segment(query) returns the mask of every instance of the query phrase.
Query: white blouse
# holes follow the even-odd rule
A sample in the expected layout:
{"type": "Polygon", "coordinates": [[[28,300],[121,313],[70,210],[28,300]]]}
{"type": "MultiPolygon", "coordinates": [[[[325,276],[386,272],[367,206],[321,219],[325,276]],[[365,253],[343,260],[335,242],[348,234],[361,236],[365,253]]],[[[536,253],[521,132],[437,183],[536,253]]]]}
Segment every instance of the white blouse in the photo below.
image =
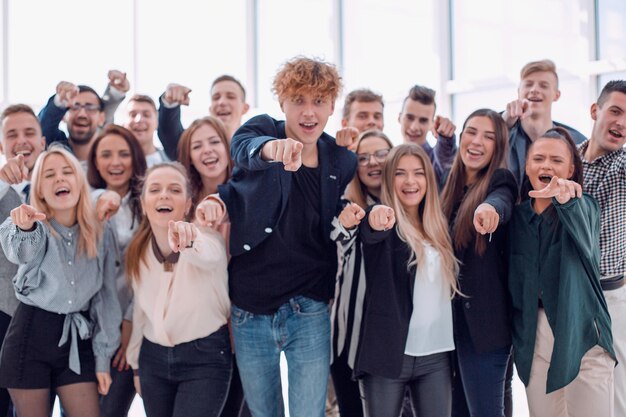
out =
{"type": "Polygon", "coordinates": [[[442,270],[440,253],[430,245],[424,243],[424,261],[417,269],[413,293],[413,309],[410,321],[405,351],[405,355],[416,356],[422,356],[454,350],[452,308],[449,285],[444,280],[442,270]]]}

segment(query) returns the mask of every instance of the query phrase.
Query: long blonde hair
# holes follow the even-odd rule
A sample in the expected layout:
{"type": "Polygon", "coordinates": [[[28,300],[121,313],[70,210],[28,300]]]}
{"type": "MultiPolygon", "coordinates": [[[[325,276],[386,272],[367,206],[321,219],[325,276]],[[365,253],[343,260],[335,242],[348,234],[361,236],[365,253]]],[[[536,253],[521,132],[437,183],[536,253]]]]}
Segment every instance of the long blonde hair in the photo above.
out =
{"type": "Polygon", "coordinates": [[[37,210],[45,214],[46,218],[45,222],[54,236],[58,238],[58,235],[49,223],[49,219],[53,219],[55,215],[53,210],[43,198],[41,181],[43,174],[43,166],[46,159],[51,155],[61,155],[71,167],[75,175],[79,196],[75,209],[77,222],[80,230],[77,248],[78,253],[86,253],[89,258],[94,258],[97,254],[97,247],[102,235],[103,229],[101,224],[98,220],[91,200],[90,193],[86,178],[81,165],[77,159],[67,150],[63,146],[57,145],[53,145],[39,155],[34,167],[32,177],[32,191],[30,195],[30,204],[37,210]]]}
{"type": "Polygon", "coordinates": [[[410,246],[412,253],[408,263],[407,268],[420,265],[424,256],[423,242],[426,241],[436,249],[440,254],[445,282],[450,286],[451,296],[458,292],[457,277],[459,266],[455,257],[448,231],[448,223],[442,211],[438,193],[437,183],[433,167],[428,156],[420,146],[413,144],[403,144],[392,149],[383,168],[383,175],[381,199],[382,203],[392,208],[395,213],[397,231],[400,238],[410,246]],[[413,156],[420,160],[424,168],[427,185],[426,193],[419,206],[417,218],[412,222],[409,214],[402,205],[396,194],[394,185],[395,179],[395,173],[401,158],[406,156],[413,156]]]}

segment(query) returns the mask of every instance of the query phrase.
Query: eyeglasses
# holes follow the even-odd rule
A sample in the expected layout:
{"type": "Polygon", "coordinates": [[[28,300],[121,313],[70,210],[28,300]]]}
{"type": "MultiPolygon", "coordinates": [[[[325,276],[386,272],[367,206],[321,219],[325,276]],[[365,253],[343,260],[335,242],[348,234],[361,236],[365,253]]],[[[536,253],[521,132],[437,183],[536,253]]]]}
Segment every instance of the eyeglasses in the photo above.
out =
{"type": "Polygon", "coordinates": [[[100,106],[96,104],[89,103],[85,104],[81,104],[77,103],[69,107],[69,111],[74,113],[78,113],[82,109],[83,109],[88,113],[92,114],[101,111],[100,106]]]}
{"type": "Polygon", "coordinates": [[[357,154],[357,158],[359,166],[366,166],[369,162],[371,157],[374,157],[375,161],[379,163],[385,163],[386,158],[390,151],[389,149],[382,149],[377,151],[372,154],[366,153],[357,154]]]}

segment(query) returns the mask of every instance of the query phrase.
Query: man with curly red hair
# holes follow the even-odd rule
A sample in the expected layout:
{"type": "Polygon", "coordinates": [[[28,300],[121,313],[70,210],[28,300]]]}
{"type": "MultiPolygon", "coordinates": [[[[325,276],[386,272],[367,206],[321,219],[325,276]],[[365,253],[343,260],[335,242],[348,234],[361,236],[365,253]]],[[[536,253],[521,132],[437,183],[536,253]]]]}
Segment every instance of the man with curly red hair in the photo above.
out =
{"type": "MultiPolygon", "coordinates": [[[[231,153],[236,165],[231,182],[219,188],[219,194],[225,205],[231,222],[229,279],[232,304],[232,330],[243,387],[250,410],[255,417],[279,417],[284,415],[279,362],[281,351],[286,355],[289,372],[289,406],[291,416],[324,416],[325,401],[330,359],[330,334],[329,301],[332,297],[337,266],[336,246],[330,238],[331,221],[340,211],[340,197],[356,170],[356,157],[345,148],[351,144],[349,137],[336,140],[323,131],[332,113],[341,88],[341,78],[333,65],[315,59],[296,57],[283,65],[274,79],[273,89],[287,120],[278,121],[265,114],[249,119],[235,134],[232,140],[231,153]]],[[[215,201],[208,200],[200,204],[197,213],[199,219],[205,219],[215,201]]]]}

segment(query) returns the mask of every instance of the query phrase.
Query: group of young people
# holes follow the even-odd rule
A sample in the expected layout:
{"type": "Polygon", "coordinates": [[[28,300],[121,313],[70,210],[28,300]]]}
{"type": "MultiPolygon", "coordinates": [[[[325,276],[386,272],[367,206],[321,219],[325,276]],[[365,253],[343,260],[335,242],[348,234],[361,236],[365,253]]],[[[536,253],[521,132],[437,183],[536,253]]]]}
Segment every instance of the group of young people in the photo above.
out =
{"type": "Polygon", "coordinates": [[[435,92],[418,84],[410,89],[398,118],[404,143],[396,146],[384,130],[383,97],[365,88],[346,95],[340,129],[334,137],[324,132],[343,84],[333,64],[298,56],[280,67],[272,86],[286,119],[282,122],[261,114],[240,125],[248,108],[242,83],[226,74],[213,82],[210,115],[181,126],[181,106],[189,104],[191,89],[171,83],[157,103],[147,95],[131,96],[123,125],[112,124],[112,115],[131,87],[124,73],[110,70],[107,90],[101,98],[91,87],[62,82],[38,116],[27,105],[10,105],[0,117],[5,165],[0,168],[0,271],[0,416],[7,415],[11,403],[18,417],[49,417],[56,395],[66,416],[125,416],[136,393],[141,394],[147,416],[283,416],[280,353],[287,357],[290,416],[323,416],[332,390],[341,416],[511,416],[512,359],[526,388],[531,416],[626,416],[624,359],[626,300],[623,273],[626,250],[626,81],[609,81],[590,110],[594,125],[590,139],[552,119],[551,107],[559,98],[557,69],[550,60],[531,62],[522,69],[518,97],[501,113],[481,107],[465,120],[457,141],[453,122],[436,114],[435,92]],[[164,149],[153,146],[156,131],[164,149]],[[427,140],[429,131],[437,142],[432,147],[427,140]],[[64,119],[68,134],[58,128],[64,119]]]}

